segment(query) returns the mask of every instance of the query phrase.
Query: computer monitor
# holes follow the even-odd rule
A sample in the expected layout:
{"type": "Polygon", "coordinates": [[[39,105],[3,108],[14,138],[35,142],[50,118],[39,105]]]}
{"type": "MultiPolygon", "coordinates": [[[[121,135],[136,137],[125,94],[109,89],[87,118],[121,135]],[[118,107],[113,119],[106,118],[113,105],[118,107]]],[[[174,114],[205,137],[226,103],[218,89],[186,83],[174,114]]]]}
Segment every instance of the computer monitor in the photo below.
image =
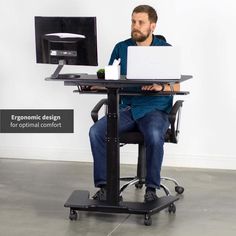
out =
{"type": "MultiPolygon", "coordinates": [[[[51,77],[54,78],[59,78],[59,74],[63,66],[65,65],[98,66],[97,51],[97,38],[96,17],[53,17],[35,16],[35,29],[36,51],[36,62],[39,63],[58,64],[57,68],[51,77]]],[[[73,75],[77,77],[80,76],[77,74],[65,74],[62,76],[67,77],[65,76],[73,77],[73,75]]]]}

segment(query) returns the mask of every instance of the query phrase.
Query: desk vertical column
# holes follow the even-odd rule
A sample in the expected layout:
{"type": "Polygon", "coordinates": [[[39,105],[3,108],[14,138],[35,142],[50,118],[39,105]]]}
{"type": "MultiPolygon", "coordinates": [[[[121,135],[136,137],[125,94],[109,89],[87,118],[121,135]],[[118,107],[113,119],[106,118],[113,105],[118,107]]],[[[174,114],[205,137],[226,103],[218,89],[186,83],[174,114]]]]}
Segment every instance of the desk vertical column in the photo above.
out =
{"type": "Polygon", "coordinates": [[[118,205],[119,203],[119,194],[120,184],[119,180],[120,176],[120,159],[119,136],[118,132],[119,120],[119,99],[118,88],[108,88],[108,99],[107,132],[107,201],[112,205],[118,205]]]}

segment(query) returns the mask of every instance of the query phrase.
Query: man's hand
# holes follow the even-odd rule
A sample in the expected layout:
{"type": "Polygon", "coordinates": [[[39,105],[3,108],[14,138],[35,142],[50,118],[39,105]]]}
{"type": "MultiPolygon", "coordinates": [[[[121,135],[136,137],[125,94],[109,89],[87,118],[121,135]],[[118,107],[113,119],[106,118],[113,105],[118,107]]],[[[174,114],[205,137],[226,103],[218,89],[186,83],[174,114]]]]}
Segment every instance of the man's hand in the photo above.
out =
{"type": "Polygon", "coordinates": [[[148,85],[142,86],[141,90],[142,88],[142,90],[157,91],[162,91],[163,87],[163,86],[158,84],[154,84],[152,85],[148,85]]]}
{"type": "Polygon", "coordinates": [[[106,90],[106,87],[98,86],[92,86],[91,85],[90,90],[106,90]]]}
{"type": "Polygon", "coordinates": [[[171,86],[169,84],[165,84],[161,85],[157,84],[142,86],[141,90],[142,88],[142,90],[155,91],[172,91],[172,90],[176,91],[180,91],[180,85],[179,83],[175,83],[171,89],[171,86]]]}

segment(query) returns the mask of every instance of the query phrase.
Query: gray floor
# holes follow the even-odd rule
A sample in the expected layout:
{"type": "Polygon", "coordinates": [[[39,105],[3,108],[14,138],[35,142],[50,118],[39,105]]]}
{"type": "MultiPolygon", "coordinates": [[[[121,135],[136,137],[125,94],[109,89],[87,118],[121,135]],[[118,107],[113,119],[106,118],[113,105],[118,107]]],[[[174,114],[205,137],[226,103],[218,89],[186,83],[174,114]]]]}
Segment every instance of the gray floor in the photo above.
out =
{"type": "MultiPolygon", "coordinates": [[[[223,236],[221,235],[231,236],[235,235],[236,229],[236,171],[209,170],[201,169],[177,168],[163,168],[162,174],[177,178],[185,188],[184,194],[176,204],[177,210],[175,214],[170,214],[164,210],[152,216],[152,226],[143,226],[143,216],[139,215],[115,214],[110,214],[87,212],[80,212],[78,221],[70,221],[68,218],[69,209],[62,207],[72,191],[76,189],[80,189],[89,190],[92,195],[95,191],[92,180],[92,163],[62,162],[21,160],[7,159],[0,159],[0,236],[26,236],[30,235],[37,236],[62,236],[71,236],[76,235],[90,236],[94,235],[98,236],[103,235],[136,235],[183,236],[185,235],[198,236],[203,234],[209,236],[223,236]]],[[[136,190],[133,186],[123,196],[125,200],[136,200],[141,201],[143,198],[143,190],[136,190]]],[[[135,166],[131,165],[123,165],[120,172],[127,175],[135,173],[135,166]]]]}

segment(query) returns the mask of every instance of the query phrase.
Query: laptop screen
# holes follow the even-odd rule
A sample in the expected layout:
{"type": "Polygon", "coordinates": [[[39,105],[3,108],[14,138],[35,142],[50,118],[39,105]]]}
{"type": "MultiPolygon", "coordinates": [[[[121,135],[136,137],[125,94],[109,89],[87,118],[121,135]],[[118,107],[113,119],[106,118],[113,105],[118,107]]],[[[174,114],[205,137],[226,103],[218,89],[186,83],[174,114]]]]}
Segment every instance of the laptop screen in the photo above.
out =
{"type": "Polygon", "coordinates": [[[127,65],[127,79],[167,79],[181,79],[180,66],[180,58],[179,49],[175,47],[169,46],[128,46],[127,65]]]}

